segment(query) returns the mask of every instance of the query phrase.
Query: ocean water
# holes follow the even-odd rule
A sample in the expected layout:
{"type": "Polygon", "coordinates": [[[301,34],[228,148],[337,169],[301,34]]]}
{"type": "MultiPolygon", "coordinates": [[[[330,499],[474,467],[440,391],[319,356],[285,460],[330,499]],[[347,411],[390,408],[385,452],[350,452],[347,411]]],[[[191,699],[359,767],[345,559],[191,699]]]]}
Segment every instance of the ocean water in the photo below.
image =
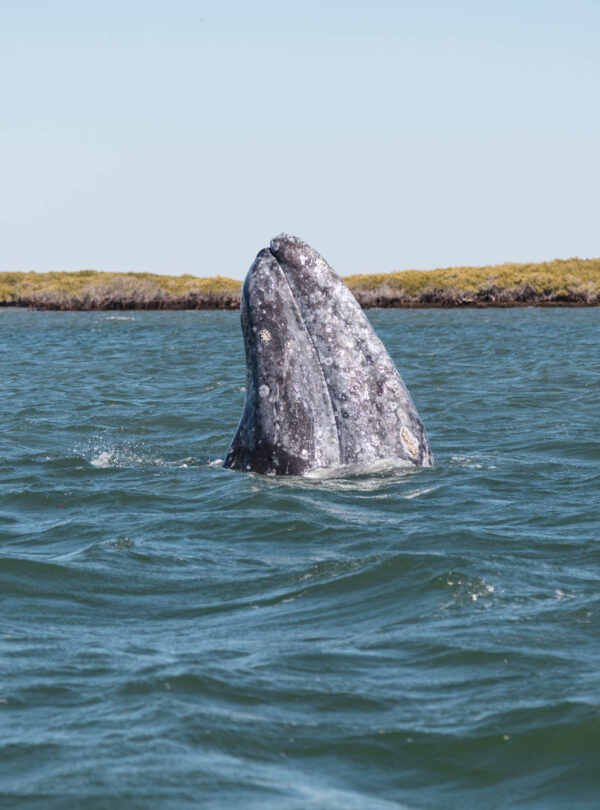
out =
{"type": "Polygon", "coordinates": [[[597,808],[600,797],[600,309],[372,311],[368,315],[397,364],[429,433],[436,464],[432,469],[387,468],[322,478],[274,479],[228,471],[220,466],[241,413],[245,366],[237,312],[47,313],[0,309],[0,805],[4,808],[252,808],[336,810],[411,808],[597,808]]]}

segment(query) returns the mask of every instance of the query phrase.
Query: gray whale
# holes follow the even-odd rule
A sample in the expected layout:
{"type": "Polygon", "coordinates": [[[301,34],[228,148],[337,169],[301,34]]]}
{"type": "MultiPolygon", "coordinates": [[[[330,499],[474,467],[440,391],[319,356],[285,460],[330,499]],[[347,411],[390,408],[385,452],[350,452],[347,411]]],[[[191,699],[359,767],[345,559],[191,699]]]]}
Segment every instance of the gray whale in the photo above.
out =
{"type": "Polygon", "coordinates": [[[299,238],[283,234],[271,240],[270,247],[260,251],[249,270],[242,289],[241,320],[246,352],[246,394],[241,419],[224,461],[224,467],[270,475],[300,475],[308,471],[340,465],[367,464],[383,459],[402,459],[416,466],[432,466],[433,460],[426,431],[396,367],[349,289],[319,254],[299,238]]]}

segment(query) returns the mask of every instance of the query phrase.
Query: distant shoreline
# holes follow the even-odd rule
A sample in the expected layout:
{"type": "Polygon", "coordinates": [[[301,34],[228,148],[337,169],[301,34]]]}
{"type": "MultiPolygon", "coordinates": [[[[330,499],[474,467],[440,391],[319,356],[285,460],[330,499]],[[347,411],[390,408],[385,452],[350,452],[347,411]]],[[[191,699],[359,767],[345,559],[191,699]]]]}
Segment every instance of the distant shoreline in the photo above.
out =
{"type": "MultiPolygon", "coordinates": [[[[154,306],[127,302],[123,303],[116,302],[107,306],[97,307],[67,304],[59,305],[33,305],[28,302],[8,302],[0,301],[0,309],[25,309],[33,311],[109,312],[128,311],[235,311],[240,309],[239,300],[232,302],[226,299],[222,302],[214,301],[209,303],[198,302],[188,305],[184,302],[175,301],[171,303],[154,306]]],[[[526,302],[520,301],[447,303],[402,301],[386,301],[362,303],[359,296],[355,296],[363,309],[402,309],[409,310],[448,309],[460,309],[464,310],[538,308],[591,308],[600,306],[600,301],[588,302],[562,300],[554,301],[532,299],[526,302]]]]}
{"type": "MultiPolygon", "coordinates": [[[[345,277],[345,281],[363,308],[393,308],[416,309],[443,308],[584,307],[600,305],[600,259],[574,259],[532,264],[508,264],[495,266],[450,268],[427,271],[408,271],[345,277]]],[[[238,309],[242,282],[222,277],[198,278],[190,275],[162,276],[145,273],[113,273],[86,270],[75,272],[32,273],[0,272],[0,307],[25,307],[40,310],[82,311],[131,310],[231,310],[238,309]]]]}

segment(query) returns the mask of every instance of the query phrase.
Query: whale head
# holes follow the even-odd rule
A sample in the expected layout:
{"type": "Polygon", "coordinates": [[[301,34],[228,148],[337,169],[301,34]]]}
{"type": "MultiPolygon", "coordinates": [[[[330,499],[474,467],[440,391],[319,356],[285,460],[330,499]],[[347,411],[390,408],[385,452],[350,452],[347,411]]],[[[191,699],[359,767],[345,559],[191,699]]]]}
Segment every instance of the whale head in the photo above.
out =
{"type": "Polygon", "coordinates": [[[393,362],[350,291],[318,252],[299,238],[283,234],[274,238],[269,247],[259,252],[244,281],[241,299],[241,318],[246,354],[246,395],[241,419],[225,460],[225,467],[272,475],[298,475],[311,470],[347,464],[368,463],[383,459],[402,459],[414,465],[428,466],[433,463],[425,429],[393,362]]]}

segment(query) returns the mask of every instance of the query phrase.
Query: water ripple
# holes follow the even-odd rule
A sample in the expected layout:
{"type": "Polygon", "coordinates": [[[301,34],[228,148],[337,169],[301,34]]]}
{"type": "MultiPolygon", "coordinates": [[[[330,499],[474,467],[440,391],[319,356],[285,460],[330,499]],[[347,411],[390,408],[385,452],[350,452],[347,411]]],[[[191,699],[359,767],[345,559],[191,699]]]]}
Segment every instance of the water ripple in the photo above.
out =
{"type": "Polygon", "coordinates": [[[236,427],[244,395],[244,352],[235,313],[36,313],[0,310],[4,394],[0,446],[0,716],[0,787],[7,806],[18,808],[99,808],[228,807],[326,810],[461,807],[595,808],[598,794],[600,567],[598,502],[600,445],[600,371],[594,361],[600,310],[381,311],[369,315],[398,364],[430,435],[437,466],[426,471],[383,464],[376,469],[342,469],[302,479],[272,479],[226,471],[219,464],[236,427]]]}

